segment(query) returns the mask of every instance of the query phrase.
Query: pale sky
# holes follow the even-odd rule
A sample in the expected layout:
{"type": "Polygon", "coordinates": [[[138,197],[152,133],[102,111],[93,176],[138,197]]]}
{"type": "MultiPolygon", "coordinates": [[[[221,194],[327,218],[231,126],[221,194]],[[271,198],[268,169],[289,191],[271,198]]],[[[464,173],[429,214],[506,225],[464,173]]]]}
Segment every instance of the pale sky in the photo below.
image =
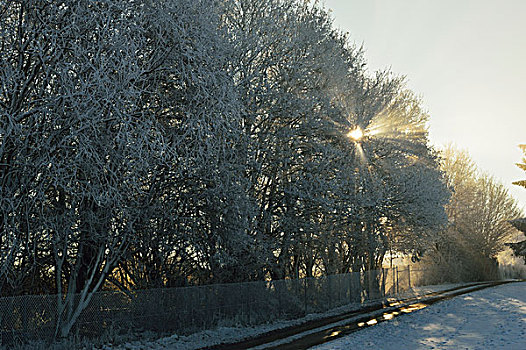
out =
{"type": "Polygon", "coordinates": [[[430,114],[430,139],[436,146],[452,142],[459,148],[467,150],[480,168],[494,176],[510,189],[511,194],[518,200],[521,207],[526,207],[526,189],[511,184],[512,181],[526,179],[526,174],[514,165],[523,158],[517,144],[526,144],[526,25],[526,0],[325,0],[326,8],[331,9],[337,27],[350,34],[351,41],[364,45],[367,60],[370,70],[390,68],[393,72],[407,77],[408,87],[423,98],[424,105],[430,114]]]}

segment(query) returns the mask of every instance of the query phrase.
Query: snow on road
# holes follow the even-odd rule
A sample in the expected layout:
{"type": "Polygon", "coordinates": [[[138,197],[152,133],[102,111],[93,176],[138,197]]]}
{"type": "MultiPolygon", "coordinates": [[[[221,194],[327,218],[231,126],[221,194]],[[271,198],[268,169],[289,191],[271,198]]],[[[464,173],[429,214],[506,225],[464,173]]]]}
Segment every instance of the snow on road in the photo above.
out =
{"type": "Polygon", "coordinates": [[[397,349],[509,349],[526,350],[526,282],[520,282],[503,285],[459,296],[452,299],[437,303],[419,311],[365,329],[347,336],[313,348],[313,350],[344,349],[397,349]]]}

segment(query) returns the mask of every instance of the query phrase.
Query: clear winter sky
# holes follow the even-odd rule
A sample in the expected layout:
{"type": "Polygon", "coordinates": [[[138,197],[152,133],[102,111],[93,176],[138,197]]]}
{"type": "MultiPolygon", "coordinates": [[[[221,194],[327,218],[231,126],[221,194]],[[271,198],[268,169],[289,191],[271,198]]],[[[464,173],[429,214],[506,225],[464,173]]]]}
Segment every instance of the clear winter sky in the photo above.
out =
{"type": "Polygon", "coordinates": [[[462,149],[466,149],[481,169],[489,173],[506,185],[521,207],[526,207],[526,190],[510,183],[515,180],[526,179],[526,174],[513,164],[521,161],[522,155],[517,144],[526,144],[526,0],[325,0],[325,7],[331,10],[337,27],[350,34],[351,41],[364,45],[370,70],[389,68],[395,73],[407,76],[408,87],[423,98],[424,105],[430,114],[430,136],[433,144],[442,145],[450,142],[462,149]]]}

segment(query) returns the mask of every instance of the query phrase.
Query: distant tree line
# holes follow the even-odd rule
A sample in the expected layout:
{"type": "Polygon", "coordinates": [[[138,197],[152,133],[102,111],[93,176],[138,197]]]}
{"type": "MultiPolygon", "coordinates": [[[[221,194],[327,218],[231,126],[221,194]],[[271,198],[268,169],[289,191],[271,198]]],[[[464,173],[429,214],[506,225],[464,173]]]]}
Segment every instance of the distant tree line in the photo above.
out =
{"type": "Polygon", "coordinates": [[[439,231],[427,251],[423,261],[428,270],[428,278],[436,283],[443,282],[451,282],[498,279],[497,254],[505,249],[505,244],[518,233],[509,221],[518,219],[523,213],[519,208],[516,201],[509,193],[505,186],[489,175],[479,170],[467,152],[458,150],[449,145],[442,153],[441,169],[445,172],[448,185],[453,191],[450,202],[446,206],[446,211],[448,215],[448,224],[446,229],[439,231]]]}
{"type": "Polygon", "coordinates": [[[97,0],[0,1],[0,295],[56,292],[66,334],[72,318],[89,302],[92,293],[108,285],[131,289],[312,276],[378,269],[388,250],[419,257],[447,226],[451,181],[445,179],[438,153],[428,145],[427,116],[418,98],[404,86],[404,79],[386,71],[368,72],[362,50],[349,42],[348,36],[335,29],[327,12],[315,4],[297,0],[97,0]]]}

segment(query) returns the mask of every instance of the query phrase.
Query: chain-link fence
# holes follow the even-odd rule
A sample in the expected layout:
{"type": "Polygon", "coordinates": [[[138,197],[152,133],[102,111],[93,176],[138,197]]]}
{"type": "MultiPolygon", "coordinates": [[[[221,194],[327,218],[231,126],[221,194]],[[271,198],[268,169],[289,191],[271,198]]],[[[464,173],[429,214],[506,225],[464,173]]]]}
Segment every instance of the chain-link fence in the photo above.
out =
{"type": "MultiPolygon", "coordinates": [[[[358,305],[367,301],[393,296],[421,283],[424,274],[419,270],[414,270],[407,267],[325,276],[326,277],[209,285],[177,288],[141,290],[124,293],[120,292],[100,292],[95,294],[88,306],[80,315],[75,324],[72,333],[87,337],[97,337],[106,332],[147,331],[185,334],[217,326],[240,325],[253,325],[280,319],[289,319],[301,317],[309,313],[322,312],[351,303],[358,305]]],[[[32,339],[53,339],[57,317],[57,297],[53,295],[32,295],[0,298],[0,332],[2,343],[32,339]]]]}

